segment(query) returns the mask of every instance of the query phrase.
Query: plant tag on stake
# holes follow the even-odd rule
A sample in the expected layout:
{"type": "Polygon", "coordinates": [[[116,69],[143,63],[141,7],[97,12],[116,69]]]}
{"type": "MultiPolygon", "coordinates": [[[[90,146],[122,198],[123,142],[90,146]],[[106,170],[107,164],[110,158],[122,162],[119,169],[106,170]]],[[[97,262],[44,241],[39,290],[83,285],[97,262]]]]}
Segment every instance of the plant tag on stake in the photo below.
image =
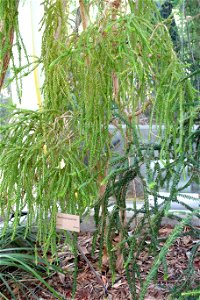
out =
{"type": "Polygon", "coordinates": [[[56,224],[56,228],[59,229],[67,230],[71,231],[80,232],[80,216],[68,214],[61,213],[57,213],[56,224]]]}

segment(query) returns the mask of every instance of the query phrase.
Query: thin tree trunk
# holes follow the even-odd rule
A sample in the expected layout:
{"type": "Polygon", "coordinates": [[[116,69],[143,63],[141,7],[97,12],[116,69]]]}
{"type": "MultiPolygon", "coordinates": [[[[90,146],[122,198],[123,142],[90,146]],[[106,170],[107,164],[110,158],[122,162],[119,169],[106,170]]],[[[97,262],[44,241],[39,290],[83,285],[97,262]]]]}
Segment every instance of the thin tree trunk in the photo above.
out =
{"type": "MultiPolygon", "coordinates": [[[[11,28],[10,31],[9,36],[9,40],[10,46],[3,59],[2,68],[1,67],[0,82],[0,92],[1,90],[2,89],[5,77],[9,64],[11,56],[13,43],[14,37],[14,28],[11,28]]],[[[3,41],[2,49],[4,48],[6,37],[4,37],[4,43],[3,41]]]]}
{"type": "MultiPolygon", "coordinates": [[[[1,92],[3,85],[5,79],[6,73],[8,69],[11,57],[13,44],[14,38],[14,32],[15,32],[14,28],[14,24],[13,24],[9,30],[9,32],[5,34],[7,35],[3,37],[2,45],[0,45],[1,49],[1,51],[4,49],[7,39],[9,39],[9,47],[6,52],[2,60],[2,65],[0,73],[0,92],[1,92]]],[[[5,25],[3,22],[1,25],[0,31],[4,32],[3,31],[5,25]]],[[[19,0],[16,0],[16,11],[18,8],[19,4],[19,0]]],[[[17,18],[15,15],[14,18],[17,18]]],[[[14,23],[14,20],[12,20],[13,22],[14,23]]]]}

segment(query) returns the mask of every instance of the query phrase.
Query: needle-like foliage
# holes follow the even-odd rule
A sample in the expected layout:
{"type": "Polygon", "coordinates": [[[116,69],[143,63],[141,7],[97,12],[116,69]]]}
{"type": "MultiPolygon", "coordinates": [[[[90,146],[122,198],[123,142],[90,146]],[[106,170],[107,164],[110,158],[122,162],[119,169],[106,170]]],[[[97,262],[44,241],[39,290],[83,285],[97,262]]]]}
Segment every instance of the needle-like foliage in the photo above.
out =
{"type": "MultiPolygon", "coordinates": [[[[56,215],[58,211],[82,215],[97,200],[103,174],[112,155],[111,147],[112,133],[108,130],[111,123],[119,129],[127,125],[126,140],[134,143],[135,132],[139,132],[137,125],[138,115],[148,109],[150,113],[150,125],[155,122],[158,127],[157,143],[162,141],[160,155],[161,159],[169,159],[168,149],[171,142],[174,157],[178,157],[185,151],[192,151],[192,143],[185,142],[192,132],[195,117],[197,113],[194,102],[196,96],[189,80],[184,80],[184,67],[177,57],[167,28],[161,19],[152,0],[144,1],[137,1],[137,5],[132,1],[106,1],[102,5],[97,1],[80,1],[81,15],[83,30],[73,31],[71,27],[73,16],[72,1],[52,0],[44,0],[44,6],[42,50],[40,59],[43,65],[45,79],[43,88],[44,102],[38,111],[15,110],[11,116],[10,123],[1,129],[0,160],[0,210],[5,219],[5,230],[6,230],[11,212],[15,210],[14,228],[16,228],[23,208],[28,209],[27,232],[33,222],[38,224],[38,240],[45,245],[45,253],[50,247],[55,253],[56,237],[56,215]],[[90,15],[91,11],[95,12],[94,18],[90,15]]],[[[7,1],[1,1],[1,5],[7,1]]]]}

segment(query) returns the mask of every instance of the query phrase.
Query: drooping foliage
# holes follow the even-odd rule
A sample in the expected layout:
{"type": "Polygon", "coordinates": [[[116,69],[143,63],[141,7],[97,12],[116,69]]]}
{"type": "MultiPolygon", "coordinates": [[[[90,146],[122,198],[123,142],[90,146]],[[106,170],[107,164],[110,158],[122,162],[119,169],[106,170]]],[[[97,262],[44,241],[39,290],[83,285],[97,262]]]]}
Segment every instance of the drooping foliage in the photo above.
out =
{"type": "Polygon", "coordinates": [[[160,13],[162,18],[167,20],[167,27],[168,25],[170,35],[173,42],[174,48],[176,52],[179,52],[180,50],[180,38],[179,36],[177,27],[174,16],[173,15],[173,5],[172,1],[165,0],[160,9],[160,13]]]}
{"type": "Polygon", "coordinates": [[[200,67],[199,62],[200,60],[199,53],[200,37],[199,39],[200,19],[200,13],[199,15],[200,8],[200,4],[198,0],[190,1],[181,0],[171,1],[176,11],[177,16],[177,20],[179,39],[179,55],[181,59],[187,66],[187,70],[188,74],[191,78],[192,83],[199,92],[200,90],[200,67]]]}
{"type": "Polygon", "coordinates": [[[186,17],[185,18],[185,34],[183,38],[184,40],[185,52],[183,49],[183,59],[188,63],[190,70],[191,74],[198,70],[198,73],[193,75],[192,80],[197,90],[200,91],[200,62],[199,48],[200,42],[199,32],[200,28],[200,15],[199,13],[200,9],[200,5],[199,1],[189,1],[185,3],[182,3],[183,9],[183,14],[182,18],[186,17]]]}
{"type": "MultiPolygon", "coordinates": [[[[43,23],[44,29],[41,58],[44,68],[45,81],[43,89],[44,95],[43,108],[36,112],[19,111],[15,112],[9,125],[2,129],[3,138],[1,142],[1,209],[8,221],[11,208],[16,210],[15,221],[16,225],[22,208],[27,207],[30,212],[28,226],[35,218],[39,225],[39,239],[49,241],[54,237],[56,214],[59,208],[64,212],[83,214],[84,210],[96,199],[98,190],[101,183],[99,179],[103,173],[109,158],[112,154],[110,150],[111,138],[108,127],[113,123],[119,127],[125,123],[137,124],[137,110],[145,110],[146,106],[151,105],[151,122],[156,122],[160,128],[158,140],[162,138],[162,157],[166,157],[170,133],[173,137],[173,143],[175,156],[184,151],[184,141],[191,132],[195,115],[193,108],[194,93],[189,81],[180,82],[184,75],[183,68],[173,49],[169,33],[165,25],[155,13],[155,8],[152,1],[139,1],[138,7],[129,6],[134,11],[130,11],[122,5],[117,7],[108,4],[103,15],[97,5],[90,3],[90,10],[93,4],[99,10],[95,21],[89,23],[88,18],[88,26],[79,34],[71,32],[69,28],[70,10],[70,5],[59,1],[44,1],[44,14],[43,23]],[[188,119],[187,131],[183,126],[188,119]],[[164,132],[160,129],[162,125],[166,126],[164,132]],[[51,214],[50,222],[46,221],[51,214]]],[[[82,13],[87,18],[88,3],[82,13]]]]}

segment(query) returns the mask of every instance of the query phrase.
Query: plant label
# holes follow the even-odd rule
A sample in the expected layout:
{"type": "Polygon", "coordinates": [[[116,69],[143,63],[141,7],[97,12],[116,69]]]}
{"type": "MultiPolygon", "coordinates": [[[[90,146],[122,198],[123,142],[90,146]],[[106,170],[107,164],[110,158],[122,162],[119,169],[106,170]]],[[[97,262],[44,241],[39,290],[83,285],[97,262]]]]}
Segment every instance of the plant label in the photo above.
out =
{"type": "Polygon", "coordinates": [[[59,229],[67,230],[71,231],[80,232],[80,216],[68,214],[60,213],[57,214],[56,223],[56,228],[59,229]]]}

